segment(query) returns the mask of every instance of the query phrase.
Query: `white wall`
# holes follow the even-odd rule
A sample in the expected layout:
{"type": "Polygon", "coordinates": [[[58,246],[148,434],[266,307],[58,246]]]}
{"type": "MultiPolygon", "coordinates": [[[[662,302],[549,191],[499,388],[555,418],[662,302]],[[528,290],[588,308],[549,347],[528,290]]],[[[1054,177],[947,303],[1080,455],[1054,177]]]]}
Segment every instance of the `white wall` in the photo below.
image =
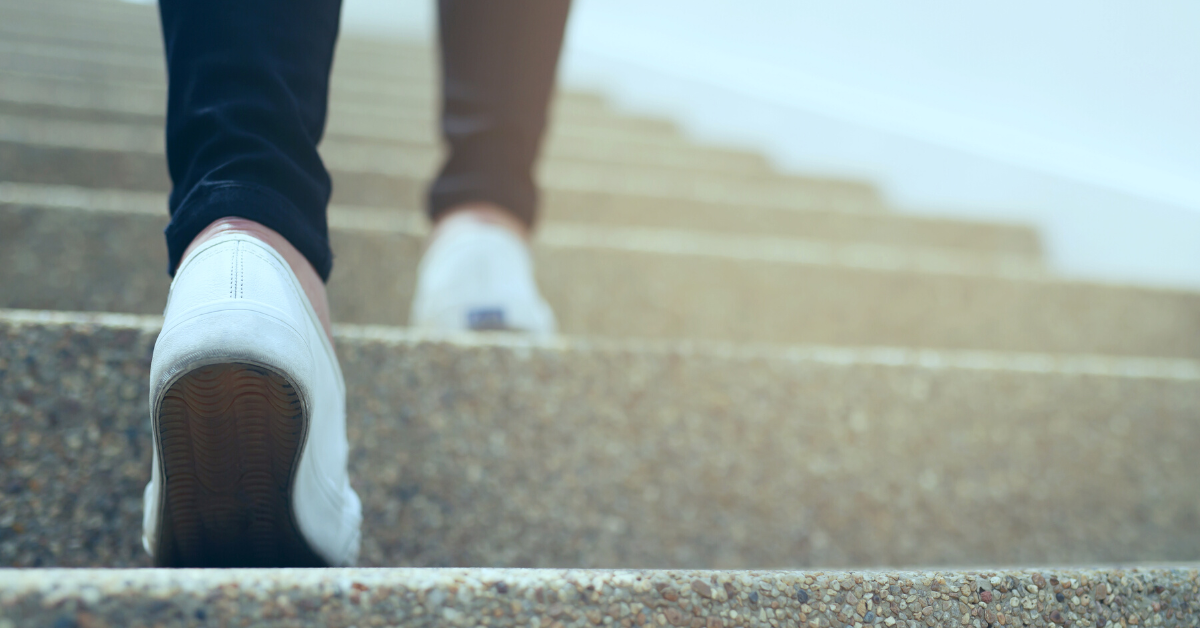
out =
{"type": "MultiPolygon", "coordinates": [[[[832,3],[809,0],[576,0],[563,67],[565,84],[602,89],[630,110],[671,115],[699,139],[754,147],[769,154],[782,169],[869,178],[902,210],[1033,222],[1041,228],[1052,263],[1062,272],[1088,278],[1200,288],[1200,4],[1189,0],[1163,0],[1153,3],[1075,0],[966,3],[947,0],[841,0],[832,3]]],[[[345,0],[345,30],[429,37],[433,3],[422,0],[345,0]]]]}

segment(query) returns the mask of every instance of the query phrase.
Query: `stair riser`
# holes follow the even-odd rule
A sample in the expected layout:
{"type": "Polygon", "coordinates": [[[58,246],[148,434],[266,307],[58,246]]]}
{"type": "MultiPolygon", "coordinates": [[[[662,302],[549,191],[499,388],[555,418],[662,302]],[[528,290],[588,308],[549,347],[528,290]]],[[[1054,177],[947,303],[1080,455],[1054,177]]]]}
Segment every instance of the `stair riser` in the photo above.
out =
{"type": "MultiPolygon", "coordinates": [[[[877,213],[883,209],[873,190],[863,185],[822,179],[780,178],[757,175],[718,174],[664,166],[635,166],[612,162],[562,158],[542,161],[537,177],[557,189],[607,195],[629,195],[747,207],[877,213]]],[[[0,160],[9,165],[4,180],[29,183],[56,183],[137,190],[163,190],[167,188],[161,131],[147,126],[127,133],[124,125],[97,125],[97,133],[79,135],[88,125],[45,124],[28,127],[17,125],[11,116],[0,131],[0,160]]],[[[436,173],[437,163],[428,150],[379,147],[332,145],[321,148],[334,180],[335,203],[383,206],[421,204],[424,184],[417,185],[418,192],[412,193],[412,181],[426,181],[436,173]]]]}
{"type": "MultiPolygon", "coordinates": [[[[6,181],[40,184],[73,185],[97,188],[117,188],[136,191],[168,191],[170,186],[162,156],[140,153],[81,150],[0,142],[0,168],[6,181]]],[[[567,212],[578,215],[588,215],[615,206],[634,211],[648,206],[652,212],[660,205],[677,208],[676,215],[686,216],[696,206],[715,208],[709,212],[731,215],[738,212],[752,215],[760,211],[782,216],[784,220],[795,220],[793,210],[747,207],[737,205],[630,195],[611,190],[591,192],[587,190],[543,189],[543,203],[549,215],[555,212],[554,206],[568,207],[567,212]]],[[[333,170],[333,200],[336,204],[383,207],[413,208],[425,206],[428,177],[404,177],[333,170]]],[[[825,203],[822,198],[797,197],[794,204],[795,209],[820,210],[825,203]]],[[[1032,240],[1026,232],[1024,241],[1032,240]]],[[[702,221],[693,224],[703,228],[702,221]]],[[[947,245],[954,246],[952,239],[947,245]]]]}
{"type": "MultiPolygon", "coordinates": [[[[130,84],[118,81],[98,81],[91,77],[72,77],[18,69],[10,71],[0,70],[0,78],[7,88],[0,98],[11,105],[61,107],[85,110],[74,113],[84,119],[101,117],[104,112],[161,117],[165,109],[165,87],[161,84],[130,84]]],[[[397,87],[375,84],[356,91],[355,85],[335,80],[334,90],[330,93],[330,124],[343,124],[377,122],[385,126],[409,123],[434,128],[438,108],[436,94],[430,89],[415,89],[410,85],[397,87]]],[[[673,124],[665,120],[641,118],[618,114],[593,95],[577,92],[561,91],[554,96],[551,114],[556,125],[582,127],[580,132],[603,132],[636,138],[678,142],[680,137],[673,124]]]]}
{"type": "MultiPolygon", "coordinates": [[[[20,84],[0,96],[0,113],[6,116],[27,116],[39,113],[51,120],[74,120],[79,122],[137,124],[161,128],[164,122],[165,94],[146,91],[144,101],[138,93],[118,90],[98,90],[19,76],[11,82],[20,84]]],[[[607,112],[570,111],[570,107],[560,107],[547,130],[546,151],[560,150],[557,145],[582,142],[642,147],[690,155],[704,154],[763,165],[765,160],[739,151],[693,145],[662,121],[623,117],[607,112]]],[[[438,143],[438,117],[431,103],[424,103],[411,107],[397,106],[383,110],[338,104],[336,98],[327,124],[326,137],[341,141],[366,138],[373,142],[400,141],[422,144],[438,143]]]]}
{"type": "MultiPolygon", "coordinates": [[[[610,178],[633,177],[639,173],[660,178],[670,183],[701,176],[737,183],[744,180],[782,189],[835,189],[859,193],[865,186],[835,181],[807,180],[793,181],[775,174],[758,158],[731,152],[692,150],[681,144],[662,146],[632,144],[587,138],[553,144],[541,168],[544,177],[554,177],[559,170],[574,172],[586,167],[593,176],[610,178]]],[[[161,124],[149,120],[100,122],[76,119],[51,119],[25,112],[0,115],[0,140],[31,144],[161,155],[165,145],[165,133],[161,124]]],[[[351,171],[409,175],[426,173],[434,169],[441,160],[441,149],[426,139],[418,143],[386,142],[359,133],[355,136],[333,135],[324,140],[319,149],[330,168],[351,171]]],[[[435,127],[420,127],[431,138],[435,127]]]]}
{"type": "MultiPolygon", "coordinates": [[[[11,4],[0,7],[0,32],[12,38],[62,42],[82,46],[97,44],[107,49],[133,51],[141,49],[161,50],[162,44],[158,14],[154,7],[134,6],[117,2],[86,2],[72,6],[52,6],[44,1],[34,4],[11,4]]],[[[436,43],[417,40],[397,40],[357,34],[348,36],[339,37],[339,62],[344,52],[367,60],[370,56],[399,51],[406,53],[400,59],[424,60],[432,67],[436,43]]]]}
{"type": "Polygon", "coordinates": [[[872,243],[897,247],[935,247],[977,254],[982,257],[1001,255],[1020,256],[1034,263],[1042,258],[1041,246],[1036,232],[1027,226],[960,222],[949,220],[929,219],[887,212],[862,212],[820,211],[818,198],[804,211],[763,207],[752,207],[622,195],[590,194],[551,189],[542,192],[545,219],[619,227],[634,226],[699,230],[730,234],[801,238],[823,242],[872,243]]]}
{"type": "MultiPolygon", "coordinates": [[[[621,195],[590,194],[551,189],[542,191],[540,224],[553,226],[559,222],[617,228],[687,229],[697,233],[725,233],[731,237],[758,236],[801,239],[832,244],[879,245],[896,248],[935,248],[948,252],[955,251],[982,259],[992,256],[1026,260],[1031,265],[1040,260],[1040,247],[1035,233],[1028,227],[931,219],[891,213],[865,214],[738,207],[621,195]]],[[[124,191],[34,184],[0,183],[0,203],[33,207],[84,208],[163,215],[167,202],[165,193],[124,191]]],[[[372,208],[368,211],[389,213],[406,224],[424,226],[422,203],[397,204],[388,198],[386,207],[372,208]]],[[[357,211],[354,207],[342,205],[333,207],[334,214],[357,211]]]]}
{"type": "MultiPolygon", "coordinates": [[[[59,50],[58,56],[70,56],[75,51],[84,50],[101,55],[136,55],[144,62],[163,58],[163,44],[157,15],[122,16],[118,29],[95,23],[94,14],[81,21],[73,21],[72,16],[56,15],[47,19],[14,14],[5,7],[0,7],[0,34],[9,42],[22,42],[36,47],[39,51],[46,47],[59,50]]],[[[439,60],[436,45],[415,39],[382,39],[355,34],[339,36],[335,53],[335,67],[350,66],[361,72],[417,74],[432,77],[438,72],[439,60]],[[377,62],[385,58],[389,63],[383,66],[377,62]]]]}
{"type": "MultiPolygon", "coordinates": [[[[45,39],[18,36],[0,42],[0,69],[44,73],[68,77],[99,79],[115,79],[125,82],[159,85],[165,81],[165,59],[161,50],[147,49],[137,50],[113,49],[102,44],[80,44],[66,38],[45,39]]],[[[336,81],[365,86],[385,82],[435,86],[440,79],[436,62],[423,50],[417,49],[417,54],[409,55],[407,50],[398,46],[376,52],[357,51],[352,43],[338,48],[336,61],[332,69],[336,81]]]]}
{"type": "MultiPolygon", "coordinates": [[[[542,153],[549,161],[578,160],[691,170],[700,170],[758,175],[774,172],[760,155],[730,150],[698,147],[677,136],[652,135],[648,137],[633,130],[610,129],[565,123],[551,126],[548,131],[542,153]]],[[[437,124],[428,116],[396,115],[384,117],[334,115],[327,126],[322,146],[328,154],[351,154],[360,160],[375,159],[381,161],[419,158],[434,165],[440,161],[442,150],[437,124]]],[[[146,115],[99,109],[83,109],[42,104],[31,104],[0,100],[0,123],[38,118],[45,120],[42,126],[61,126],[65,124],[83,124],[95,126],[118,125],[122,128],[141,130],[146,136],[139,144],[126,146],[138,152],[153,152],[165,142],[161,132],[165,121],[162,115],[146,115]]]]}
{"type": "MultiPolygon", "coordinates": [[[[772,566],[1093,562],[1200,559],[1196,487],[1176,480],[1200,474],[1197,368],[1184,381],[874,364],[836,359],[726,354],[722,351],[482,344],[371,338],[371,332],[346,330],[336,342],[348,383],[352,478],[365,503],[364,563],[371,565],[587,566],[757,568],[772,566]]],[[[0,324],[5,446],[21,463],[0,468],[21,528],[9,528],[0,544],[4,564],[140,566],[140,493],[150,467],[145,383],[154,330],[115,326],[0,324]]]]}
{"type": "MultiPolygon", "coordinates": [[[[792,263],[771,258],[745,259],[678,252],[672,241],[622,240],[621,232],[596,244],[579,243],[550,224],[535,251],[540,284],[566,333],[617,337],[696,338],[757,342],[850,344],[1200,357],[1200,297],[1191,294],[1118,287],[901,270],[873,270],[842,264],[792,263]]],[[[166,293],[161,234],[166,217],[143,215],[112,218],[111,214],[11,208],[3,212],[4,285],[13,287],[0,295],[6,307],[158,313],[166,293]]],[[[405,325],[422,244],[420,234],[384,233],[369,225],[370,231],[334,230],[335,270],[329,287],[335,319],[345,322],[405,325]]]]}
{"type": "Polygon", "coordinates": [[[201,625],[308,626],[400,625],[409,626],[470,625],[580,627],[602,624],[615,626],[782,627],[841,627],[895,625],[905,628],[1009,626],[1115,626],[1138,625],[1192,628],[1199,621],[1196,566],[1174,568],[887,572],[765,572],[442,569],[333,570],[280,572],[268,570],[46,570],[0,571],[0,589],[6,613],[32,626],[80,624],[95,627],[149,625],[169,627],[201,625]],[[862,600],[859,606],[833,600],[862,600]]]}
{"type": "MultiPolygon", "coordinates": [[[[94,42],[82,42],[70,36],[69,28],[50,37],[24,35],[20,33],[9,35],[0,27],[0,34],[8,35],[0,45],[0,65],[13,65],[18,59],[27,61],[35,59],[67,68],[88,68],[94,72],[125,71],[127,79],[159,81],[164,77],[165,60],[160,40],[157,48],[130,49],[120,39],[121,33],[92,31],[94,42]],[[112,45],[108,45],[101,39],[106,36],[112,45]]],[[[339,75],[365,81],[374,80],[414,81],[432,82],[439,77],[437,61],[425,48],[394,46],[369,52],[355,46],[352,39],[350,44],[337,49],[334,71],[339,75]]],[[[155,24],[152,31],[157,33],[159,25],[155,24]]]]}
{"type": "MultiPolygon", "coordinates": [[[[94,66],[114,66],[161,71],[163,64],[163,47],[157,15],[124,17],[116,29],[98,23],[90,10],[86,20],[74,22],[70,16],[55,16],[49,19],[31,20],[26,15],[15,15],[5,8],[0,8],[0,35],[4,36],[0,49],[0,57],[12,50],[65,61],[82,61],[94,66]]],[[[395,40],[375,40],[352,36],[339,38],[335,56],[335,72],[367,79],[405,79],[434,80],[439,74],[439,61],[435,46],[417,41],[395,40]]]]}

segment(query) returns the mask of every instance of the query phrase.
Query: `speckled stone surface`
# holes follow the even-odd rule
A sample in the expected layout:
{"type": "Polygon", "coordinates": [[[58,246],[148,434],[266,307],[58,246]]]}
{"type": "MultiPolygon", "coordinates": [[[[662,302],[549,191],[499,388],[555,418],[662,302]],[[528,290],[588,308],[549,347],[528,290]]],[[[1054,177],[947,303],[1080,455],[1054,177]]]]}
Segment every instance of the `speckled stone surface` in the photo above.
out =
{"type": "MultiPolygon", "coordinates": [[[[569,159],[751,173],[772,172],[766,160],[756,153],[699,145],[674,132],[649,132],[641,121],[599,108],[559,105],[541,153],[551,160],[569,159]]],[[[148,125],[158,129],[164,125],[161,93],[146,94],[153,107],[153,114],[135,113],[152,107],[127,106],[119,95],[102,93],[108,91],[121,92],[123,87],[104,86],[60,79],[30,78],[21,74],[5,74],[0,70],[0,79],[6,83],[6,92],[0,96],[0,117],[37,115],[44,118],[148,125]]],[[[324,145],[328,154],[355,150],[357,146],[366,145],[376,151],[399,147],[428,161],[438,161],[440,154],[438,126],[432,112],[416,106],[374,110],[343,103],[336,99],[326,128],[324,145]]]]}
{"type": "MultiPolygon", "coordinates": [[[[0,98],[9,113],[19,106],[40,106],[65,110],[46,112],[57,117],[69,110],[76,119],[98,121],[120,119],[124,121],[149,122],[162,119],[166,86],[161,80],[150,83],[104,82],[88,76],[32,74],[17,69],[6,71],[0,67],[0,75],[9,89],[0,98]]],[[[384,124],[373,137],[394,140],[407,138],[427,142],[436,137],[438,113],[436,95],[426,88],[411,90],[370,91],[368,87],[387,88],[393,79],[371,83],[344,81],[336,71],[326,135],[360,135],[364,124],[371,122],[384,124]]],[[[673,123],[664,119],[643,117],[614,111],[605,101],[590,93],[564,90],[556,93],[551,104],[552,123],[549,132],[549,138],[595,137],[600,130],[611,139],[635,139],[652,144],[677,144],[684,139],[673,123]]],[[[405,85],[401,79],[394,79],[396,84],[405,85]]]]}
{"type": "MultiPolygon", "coordinates": [[[[887,345],[1200,357],[1200,294],[1054,280],[1030,270],[1020,257],[974,255],[909,247],[880,247],[712,234],[546,224],[536,249],[538,279],[566,334],[614,337],[700,338],[756,342],[887,345]]],[[[128,213],[0,206],[0,281],[10,288],[0,293],[0,307],[160,313],[167,289],[161,233],[166,217],[144,206],[128,213]]],[[[335,267],[329,286],[335,321],[395,325],[406,324],[422,242],[416,222],[389,213],[348,210],[332,214],[335,267]]]]}
{"type": "MultiPolygon", "coordinates": [[[[875,190],[863,184],[827,179],[780,174],[765,169],[754,172],[729,171],[698,167],[694,164],[646,163],[646,158],[622,160],[560,157],[541,160],[537,168],[539,180],[555,181],[554,186],[575,190],[620,192],[630,194],[779,208],[794,208],[796,198],[811,197],[841,209],[857,211],[878,211],[881,205],[875,190]]],[[[0,119],[0,140],[28,145],[143,154],[150,156],[160,156],[166,143],[159,125],[50,119],[40,116],[2,115],[0,119]]],[[[402,177],[428,177],[436,172],[438,153],[431,147],[394,144],[390,145],[330,140],[322,144],[320,152],[330,170],[402,177]]]]}
{"type": "MultiPolygon", "coordinates": [[[[1029,564],[1200,559],[1200,485],[1187,479],[1200,476],[1199,366],[1196,362],[812,347],[768,348],[696,343],[563,341],[536,343],[510,336],[425,337],[393,329],[342,327],[337,342],[348,382],[353,481],[365,504],[363,564],[385,566],[745,568],[951,564],[1029,564]]],[[[20,566],[145,566],[139,542],[141,491],[149,471],[146,372],[157,319],[9,313],[0,318],[0,564],[20,566]]]]}
{"type": "MultiPolygon", "coordinates": [[[[127,34],[119,31],[105,31],[89,24],[80,25],[98,41],[80,42],[63,33],[63,19],[35,23],[0,9],[0,16],[18,23],[18,28],[41,32],[5,33],[5,46],[0,47],[0,71],[20,76],[50,78],[69,84],[88,84],[97,90],[118,91],[125,86],[135,90],[121,99],[128,103],[133,95],[143,103],[150,94],[165,92],[165,68],[157,16],[146,30],[152,30],[160,43],[158,49],[123,47],[117,39],[127,34]]],[[[357,38],[348,37],[339,42],[338,59],[332,74],[334,103],[356,105],[391,105],[415,106],[430,116],[435,110],[439,91],[426,50],[403,44],[372,45],[357,38]],[[413,61],[407,60],[415,53],[424,58],[413,61]],[[364,43],[379,50],[363,50],[364,43]],[[379,63],[389,57],[390,63],[379,63]]],[[[583,119],[594,117],[622,126],[622,119],[638,120],[634,117],[616,115],[603,98],[588,92],[564,91],[554,111],[570,117],[581,114],[583,119]]],[[[660,119],[639,118],[646,123],[642,129],[666,131],[673,129],[673,125],[660,119]]],[[[13,93],[13,100],[22,101],[23,95],[13,93]]],[[[161,113],[162,101],[154,111],[161,113]]]]}
{"type": "MultiPolygon", "coordinates": [[[[0,78],[8,88],[0,97],[0,113],[19,114],[38,107],[48,117],[95,121],[120,121],[163,125],[165,86],[96,83],[92,81],[0,70],[0,78]]],[[[761,167],[766,159],[749,152],[698,145],[688,140],[668,122],[660,119],[639,117],[614,111],[603,103],[590,103],[591,94],[571,91],[557,92],[551,106],[552,119],[543,151],[573,150],[571,143],[587,140],[592,143],[587,148],[599,149],[621,143],[688,156],[705,155],[730,159],[730,165],[740,162],[743,167],[761,167]]],[[[400,99],[385,106],[364,104],[351,99],[356,95],[339,93],[333,97],[325,134],[327,138],[355,138],[386,142],[435,143],[438,137],[436,100],[400,99]]]]}
{"type": "MultiPolygon", "coordinates": [[[[551,188],[543,191],[540,225],[545,226],[559,222],[618,227],[673,228],[726,234],[800,238],[818,242],[869,244],[896,247],[930,248],[967,252],[982,258],[1005,255],[1032,261],[1042,258],[1038,235],[1030,226],[925,218],[907,214],[825,211],[813,208],[802,211],[745,207],[610,193],[592,193],[551,188]]],[[[109,188],[8,182],[0,182],[0,204],[134,212],[163,217],[167,193],[109,188]]],[[[344,210],[369,209],[373,212],[393,211],[399,216],[410,216],[409,220],[424,225],[422,207],[393,201],[377,208],[334,204],[330,211],[335,217],[344,210]]]]}
{"type": "MultiPolygon", "coordinates": [[[[675,168],[671,176],[652,180],[639,176],[622,179],[622,183],[610,185],[614,177],[624,177],[621,172],[598,172],[591,163],[564,164],[553,176],[545,175],[548,189],[586,196],[632,196],[653,199],[668,199],[675,203],[708,203],[730,208],[755,207],[797,211],[813,210],[830,211],[879,212],[882,208],[874,191],[844,190],[817,179],[807,180],[796,178],[754,193],[742,194],[755,182],[747,180],[701,182],[705,173],[675,168]]],[[[5,166],[5,181],[51,184],[69,184],[93,187],[164,191],[169,188],[163,156],[157,154],[115,150],[101,146],[84,148],[0,140],[0,164],[5,166]]],[[[433,171],[424,164],[411,165],[406,173],[347,170],[331,163],[335,203],[359,205],[417,207],[422,205],[422,194],[433,171]]]]}
{"type": "Polygon", "coordinates": [[[177,626],[531,626],[536,628],[666,626],[701,628],[761,627],[766,628],[933,628],[1162,626],[1192,628],[1200,623],[1200,590],[1195,566],[1174,567],[973,571],[875,572],[775,572],[398,569],[372,570],[80,570],[0,570],[0,626],[172,627],[177,626]]]}
{"type": "Polygon", "coordinates": [[[584,224],[694,229],[724,233],[806,238],[819,241],[870,243],[893,246],[932,247],[967,250],[981,255],[996,254],[1022,255],[1037,259],[1041,254],[1041,243],[1033,228],[1019,225],[924,218],[907,214],[850,212],[823,209],[815,203],[801,210],[753,207],[609,193],[585,192],[550,188],[543,193],[543,215],[546,222],[561,220],[584,224]]]}
{"type": "MultiPolygon", "coordinates": [[[[649,133],[638,120],[599,108],[561,105],[555,109],[562,112],[548,133],[542,154],[549,160],[583,160],[751,174],[769,173],[773,171],[762,156],[755,153],[699,145],[676,133],[649,133]]],[[[372,110],[349,104],[341,106],[341,99],[335,101],[325,135],[324,152],[332,167],[346,169],[355,160],[386,159],[416,161],[414,167],[427,169],[440,160],[438,126],[432,113],[416,106],[372,110]]],[[[119,98],[102,94],[83,98],[72,91],[122,90],[118,87],[97,86],[70,81],[0,75],[9,88],[0,98],[0,126],[17,116],[35,115],[44,119],[69,119],[83,122],[136,124],[162,129],[163,111],[150,115],[138,115],[102,107],[104,103],[120,102],[119,98]],[[77,103],[95,99],[101,107],[78,108],[77,103]]],[[[155,94],[154,104],[161,110],[162,94],[155,94]]]]}

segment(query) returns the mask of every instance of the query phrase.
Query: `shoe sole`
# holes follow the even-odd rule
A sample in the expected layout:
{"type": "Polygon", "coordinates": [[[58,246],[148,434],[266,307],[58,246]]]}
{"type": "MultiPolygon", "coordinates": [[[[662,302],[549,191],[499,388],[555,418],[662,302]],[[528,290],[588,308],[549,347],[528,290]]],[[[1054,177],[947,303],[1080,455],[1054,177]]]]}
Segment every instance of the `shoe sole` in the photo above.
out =
{"type": "Polygon", "coordinates": [[[280,374],[259,366],[236,363],[202,366],[184,375],[166,391],[155,424],[161,450],[165,488],[158,549],[154,552],[156,566],[187,567],[326,567],[304,539],[296,526],[291,506],[291,485],[307,427],[299,398],[290,383],[280,374]]]}

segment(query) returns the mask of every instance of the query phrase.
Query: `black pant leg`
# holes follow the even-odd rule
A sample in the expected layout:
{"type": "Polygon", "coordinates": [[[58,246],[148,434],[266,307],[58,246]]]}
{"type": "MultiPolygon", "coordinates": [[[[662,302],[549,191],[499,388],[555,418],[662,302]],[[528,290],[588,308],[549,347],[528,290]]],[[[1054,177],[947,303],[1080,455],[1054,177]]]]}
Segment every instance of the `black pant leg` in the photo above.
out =
{"type": "Polygon", "coordinates": [[[502,206],[530,226],[534,220],[538,198],[532,173],[546,122],[546,111],[553,86],[570,0],[439,0],[439,28],[442,59],[443,102],[442,131],[449,148],[449,156],[430,190],[429,213],[434,220],[446,210],[463,203],[486,201],[502,206]]]}
{"type": "Polygon", "coordinates": [[[332,183],[315,149],[325,125],[330,68],[339,26],[340,0],[159,0],[168,71],[167,155],[173,190],[170,198],[171,222],[166,231],[170,259],[169,272],[173,275],[184,251],[197,234],[214,221],[224,217],[240,217],[258,221],[283,235],[309,260],[324,280],[333,266],[325,214],[332,183]]]}

